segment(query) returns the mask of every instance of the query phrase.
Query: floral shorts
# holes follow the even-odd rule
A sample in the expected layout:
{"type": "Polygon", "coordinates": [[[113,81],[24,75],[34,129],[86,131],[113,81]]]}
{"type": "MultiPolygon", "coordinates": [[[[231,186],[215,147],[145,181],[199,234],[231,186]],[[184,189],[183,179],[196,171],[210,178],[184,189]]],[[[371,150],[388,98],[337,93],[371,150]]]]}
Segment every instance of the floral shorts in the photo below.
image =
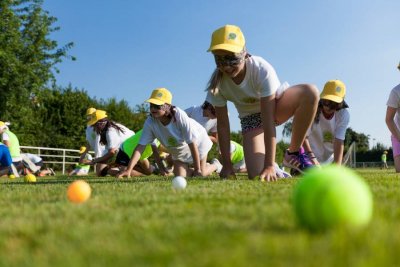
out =
{"type": "MultiPolygon", "coordinates": [[[[242,133],[245,133],[253,130],[262,128],[263,126],[261,118],[261,113],[256,113],[240,118],[242,133]]],[[[275,126],[279,126],[280,125],[276,122],[275,121],[275,126]]]]}

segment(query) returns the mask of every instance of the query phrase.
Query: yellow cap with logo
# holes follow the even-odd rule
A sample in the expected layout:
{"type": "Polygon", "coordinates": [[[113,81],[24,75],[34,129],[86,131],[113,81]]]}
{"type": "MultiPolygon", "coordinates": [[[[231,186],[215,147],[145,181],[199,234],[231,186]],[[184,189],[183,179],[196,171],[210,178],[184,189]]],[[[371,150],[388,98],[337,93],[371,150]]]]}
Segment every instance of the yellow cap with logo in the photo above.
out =
{"type": "Polygon", "coordinates": [[[167,104],[171,104],[172,102],[172,95],[170,91],[169,91],[165,88],[158,88],[154,90],[153,91],[149,99],[145,101],[156,105],[161,105],[167,103],[167,104]]]}
{"type": "Polygon", "coordinates": [[[92,114],[96,112],[96,108],[91,107],[89,108],[88,108],[86,112],[86,116],[88,116],[92,115],[94,115],[92,114]]]}
{"type": "Polygon", "coordinates": [[[325,85],[320,97],[322,99],[330,100],[334,102],[339,103],[343,102],[346,92],[346,88],[345,84],[342,81],[338,80],[329,80],[325,85]]]}
{"type": "Polygon", "coordinates": [[[208,52],[216,50],[224,50],[236,53],[243,51],[245,44],[245,38],[242,32],[239,27],[232,25],[226,25],[213,32],[212,37],[211,43],[209,49],[207,50],[208,52]]]}
{"type": "Polygon", "coordinates": [[[87,125],[90,126],[94,124],[98,121],[107,117],[106,111],[100,110],[96,110],[94,114],[93,114],[91,119],[88,121],[87,125]]]}
{"type": "Polygon", "coordinates": [[[80,147],[79,153],[82,154],[86,151],[86,147],[85,146],[81,146],[83,147],[80,147]]]}

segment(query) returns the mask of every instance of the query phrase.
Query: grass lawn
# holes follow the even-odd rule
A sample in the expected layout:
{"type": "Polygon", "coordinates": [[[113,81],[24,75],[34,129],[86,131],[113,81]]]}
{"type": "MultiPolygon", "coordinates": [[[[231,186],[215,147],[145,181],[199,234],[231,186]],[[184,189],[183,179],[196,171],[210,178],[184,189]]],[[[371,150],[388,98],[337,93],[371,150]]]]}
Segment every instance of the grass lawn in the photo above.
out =
{"type": "Polygon", "coordinates": [[[353,233],[344,229],[336,229],[323,233],[310,233],[297,225],[291,205],[293,187],[300,178],[286,179],[271,183],[264,183],[248,180],[243,176],[234,181],[223,181],[216,177],[188,180],[188,187],[183,191],[177,192],[171,189],[171,178],[152,177],[134,178],[117,181],[113,178],[86,177],[92,188],[92,197],[84,204],[71,204],[66,197],[66,188],[72,180],[62,176],[39,178],[37,184],[26,184],[21,177],[14,180],[0,177],[0,266],[97,266],[230,266],[400,266],[400,175],[396,175],[393,170],[363,169],[358,171],[370,185],[374,196],[374,216],[367,228],[353,233]]]}

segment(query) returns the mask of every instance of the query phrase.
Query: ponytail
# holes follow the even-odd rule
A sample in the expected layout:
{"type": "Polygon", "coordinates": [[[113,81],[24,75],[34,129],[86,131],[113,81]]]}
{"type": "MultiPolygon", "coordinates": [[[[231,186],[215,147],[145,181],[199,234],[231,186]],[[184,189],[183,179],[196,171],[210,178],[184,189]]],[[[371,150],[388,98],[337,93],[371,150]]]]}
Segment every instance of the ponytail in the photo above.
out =
{"type": "Polygon", "coordinates": [[[210,91],[213,95],[216,95],[218,92],[218,87],[220,82],[221,82],[223,74],[224,73],[217,68],[216,68],[211,76],[211,77],[207,85],[207,87],[206,91],[210,91]]]}

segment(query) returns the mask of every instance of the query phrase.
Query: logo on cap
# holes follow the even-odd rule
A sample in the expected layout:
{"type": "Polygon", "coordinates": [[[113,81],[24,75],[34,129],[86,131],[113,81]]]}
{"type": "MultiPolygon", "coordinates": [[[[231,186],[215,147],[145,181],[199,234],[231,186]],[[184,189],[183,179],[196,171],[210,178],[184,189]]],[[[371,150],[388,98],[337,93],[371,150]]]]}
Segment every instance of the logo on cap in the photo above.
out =
{"type": "Polygon", "coordinates": [[[339,92],[337,93],[341,92],[341,87],[339,86],[336,87],[336,92],[339,92]]]}
{"type": "Polygon", "coordinates": [[[157,97],[160,97],[160,99],[163,95],[160,91],[157,95],[157,97]]]}
{"type": "Polygon", "coordinates": [[[237,36],[235,33],[229,33],[228,38],[228,40],[235,40],[237,36]]]}

